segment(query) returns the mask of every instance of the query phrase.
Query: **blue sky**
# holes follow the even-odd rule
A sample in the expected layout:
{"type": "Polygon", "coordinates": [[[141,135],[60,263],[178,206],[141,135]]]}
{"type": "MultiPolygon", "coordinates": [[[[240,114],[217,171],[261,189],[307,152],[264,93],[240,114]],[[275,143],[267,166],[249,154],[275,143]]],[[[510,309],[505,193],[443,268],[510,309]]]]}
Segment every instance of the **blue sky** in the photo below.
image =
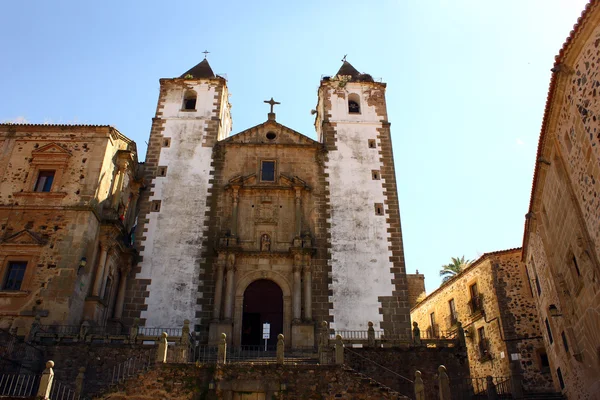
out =
{"type": "Polygon", "coordinates": [[[520,246],[529,199],[536,148],[553,61],[585,5],[586,0],[479,0],[311,1],[211,1],[94,1],[0,1],[0,47],[3,53],[0,68],[0,121],[109,124],[136,141],[143,161],[152,118],[155,111],[160,77],[177,77],[203,58],[202,50],[210,50],[209,60],[215,72],[227,74],[231,95],[234,133],[265,121],[268,106],[262,102],[272,96],[283,104],[277,107],[277,121],[314,138],[312,110],[316,104],[316,93],[321,75],[335,74],[344,55],[360,71],[382,78],[388,85],[388,112],[391,123],[402,220],[407,272],[425,272],[428,292],[439,286],[439,267],[461,254],[472,260],[485,252],[520,246]]]}

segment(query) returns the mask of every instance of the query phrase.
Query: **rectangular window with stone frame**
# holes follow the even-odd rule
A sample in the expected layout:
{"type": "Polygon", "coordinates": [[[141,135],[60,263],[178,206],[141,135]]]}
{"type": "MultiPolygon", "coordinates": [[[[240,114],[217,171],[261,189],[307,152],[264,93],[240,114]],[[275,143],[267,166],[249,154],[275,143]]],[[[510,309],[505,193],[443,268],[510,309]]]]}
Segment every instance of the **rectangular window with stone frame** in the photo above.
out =
{"type": "Polygon", "coordinates": [[[27,265],[27,261],[9,261],[7,265],[6,271],[2,280],[1,290],[6,291],[20,291],[25,275],[27,265]]]}

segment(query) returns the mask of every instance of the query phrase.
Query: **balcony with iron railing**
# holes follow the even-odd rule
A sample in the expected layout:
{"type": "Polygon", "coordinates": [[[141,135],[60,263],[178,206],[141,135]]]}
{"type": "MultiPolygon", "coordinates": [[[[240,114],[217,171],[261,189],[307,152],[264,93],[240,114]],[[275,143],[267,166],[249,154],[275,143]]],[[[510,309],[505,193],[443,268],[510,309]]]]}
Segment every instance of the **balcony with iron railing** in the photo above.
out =
{"type": "Polygon", "coordinates": [[[471,298],[468,302],[469,307],[471,314],[472,317],[476,317],[481,316],[484,312],[484,307],[483,296],[482,294],[478,294],[477,296],[471,298]]]}
{"type": "Polygon", "coordinates": [[[479,341],[477,347],[478,345],[478,350],[479,360],[483,362],[483,361],[487,361],[492,359],[492,355],[490,351],[490,346],[489,339],[485,338],[479,341]]]}
{"type": "Polygon", "coordinates": [[[458,319],[458,315],[455,313],[451,313],[447,318],[447,322],[449,329],[449,330],[453,330],[457,329],[459,320],[458,319]]]}

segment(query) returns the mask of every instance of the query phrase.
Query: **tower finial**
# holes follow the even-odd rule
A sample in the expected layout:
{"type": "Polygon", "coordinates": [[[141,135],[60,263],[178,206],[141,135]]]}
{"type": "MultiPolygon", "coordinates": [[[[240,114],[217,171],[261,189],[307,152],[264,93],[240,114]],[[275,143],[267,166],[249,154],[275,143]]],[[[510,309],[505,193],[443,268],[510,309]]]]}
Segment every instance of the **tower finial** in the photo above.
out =
{"type": "Polygon", "coordinates": [[[347,62],[346,61],[347,54],[345,54],[342,59],[341,61],[343,62],[347,62]]]}
{"type": "Polygon", "coordinates": [[[207,59],[207,56],[210,52],[206,50],[202,52],[204,55],[204,59],[207,59]]]}

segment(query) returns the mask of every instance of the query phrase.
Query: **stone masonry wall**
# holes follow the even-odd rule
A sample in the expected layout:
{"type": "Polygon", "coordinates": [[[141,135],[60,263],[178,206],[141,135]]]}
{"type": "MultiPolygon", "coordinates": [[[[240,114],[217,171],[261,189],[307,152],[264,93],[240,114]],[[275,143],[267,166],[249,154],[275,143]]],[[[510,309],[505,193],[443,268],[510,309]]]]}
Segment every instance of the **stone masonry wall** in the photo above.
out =
{"type": "Polygon", "coordinates": [[[533,392],[550,392],[554,390],[551,371],[542,368],[540,354],[545,353],[544,344],[540,328],[537,305],[533,296],[531,283],[528,277],[525,265],[521,260],[521,252],[514,252],[500,256],[492,256],[494,279],[496,283],[496,290],[503,331],[503,338],[506,343],[508,360],[519,365],[523,377],[524,389],[533,392]],[[512,361],[513,354],[519,354],[519,360],[512,361]]]}
{"type": "Polygon", "coordinates": [[[205,236],[207,222],[206,213],[211,212],[206,205],[211,204],[212,147],[229,124],[221,119],[224,114],[221,108],[228,104],[226,84],[223,78],[196,80],[162,79],[156,115],[153,121],[145,168],[145,180],[149,188],[141,199],[140,215],[136,237],[136,246],[141,255],[135,273],[135,279],[130,281],[126,295],[125,318],[130,324],[136,318],[141,318],[141,322],[147,326],[180,326],[185,319],[189,319],[197,327],[208,322],[210,315],[210,304],[206,303],[212,296],[208,287],[203,287],[207,267],[204,262],[207,243],[205,236]],[[197,94],[196,111],[181,110],[184,92],[192,88],[197,94]]]}
{"type": "Polygon", "coordinates": [[[317,120],[317,132],[328,151],[325,167],[325,176],[329,187],[331,214],[331,271],[332,275],[333,327],[338,330],[351,329],[366,329],[366,321],[373,321],[376,327],[403,336],[409,336],[408,316],[409,312],[408,297],[403,254],[400,219],[389,126],[385,104],[385,84],[349,82],[342,84],[336,81],[322,81],[319,91],[319,100],[317,120]],[[350,93],[360,97],[361,113],[348,114],[347,97],[350,93]]]}
{"type": "MultiPolygon", "coordinates": [[[[48,125],[0,125],[0,277],[5,277],[5,271],[10,261],[27,261],[24,280],[19,291],[0,291],[0,327],[16,329],[19,335],[26,335],[35,314],[40,315],[42,324],[80,324],[83,314],[85,300],[90,291],[94,278],[103,207],[111,200],[117,167],[115,160],[116,154],[123,150],[135,153],[136,145],[110,126],[48,125]],[[49,192],[35,192],[34,188],[39,171],[54,171],[54,180],[49,192]],[[82,258],[87,260],[85,268],[79,269],[82,258]]],[[[137,162],[131,162],[126,172],[128,177],[135,177],[137,162]]],[[[128,185],[130,179],[124,179],[124,186],[128,185]]],[[[122,195],[128,199],[129,191],[122,195]]]]}
{"type": "MultiPolygon", "coordinates": [[[[454,335],[457,327],[450,322],[450,301],[454,300],[457,321],[461,322],[467,336],[466,340],[470,371],[471,377],[485,377],[489,375],[496,377],[505,377],[510,375],[508,363],[506,344],[502,339],[500,315],[495,290],[491,259],[484,255],[461,273],[441,286],[410,311],[412,322],[417,322],[421,331],[421,337],[442,337],[454,335]],[[470,287],[476,284],[483,301],[483,312],[472,312],[469,304],[470,298],[470,287]],[[491,358],[482,357],[479,348],[478,330],[482,327],[485,336],[489,342],[489,352],[491,358]],[[432,327],[431,314],[434,313],[434,326],[432,327]]],[[[517,250],[508,253],[521,253],[517,250]]]]}
{"type": "Polygon", "coordinates": [[[413,398],[414,392],[414,386],[410,381],[414,381],[416,369],[421,371],[426,390],[426,399],[438,399],[437,373],[439,365],[445,365],[450,381],[457,381],[469,377],[469,367],[464,350],[457,348],[440,348],[412,347],[410,348],[348,348],[345,352],[345,363],[351,368],[368,376],[408,397],[413,398]]]}
{"type": "Polygon", "coordinates": [[[423,299],[426,295],[425,286],[425,275],[417,273],[413,274],[406,274],[407,281],[408,293],[408,300],[410,308],[412,308],[416,305],[419,298],[423,299]]]}

